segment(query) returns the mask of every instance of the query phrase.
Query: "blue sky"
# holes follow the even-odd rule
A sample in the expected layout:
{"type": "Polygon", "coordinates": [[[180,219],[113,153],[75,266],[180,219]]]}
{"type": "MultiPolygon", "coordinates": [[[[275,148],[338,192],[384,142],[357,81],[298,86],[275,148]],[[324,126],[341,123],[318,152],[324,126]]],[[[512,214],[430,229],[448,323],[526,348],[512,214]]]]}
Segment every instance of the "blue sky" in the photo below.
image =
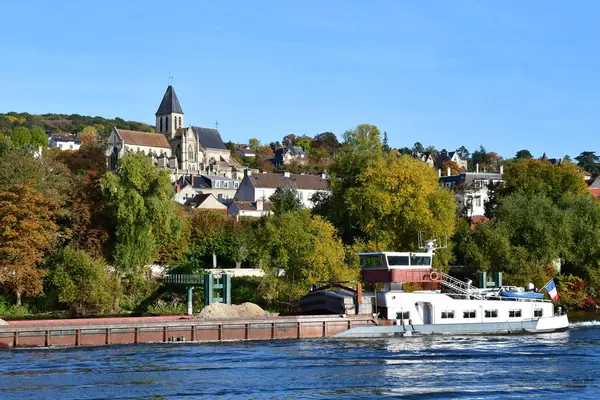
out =
{"type": "Polygon", "coordinates": [[[0,111],[48,112],[117,117],[151,123],[171,75],[188,124],[211,126],[218,120],[223,139],[244,142],[252,136],[268,143],[290,133],[314,135],[329,130],[340,136],[344,130],[369,122],[388,132],[392,147],[411,146],[416,141],[451,150],[465,144],[471,151],[481,144],[508,157],[525,147],[538,157],[544,151],[550,156],[576,155],[585,150],[600,150],[598,128],[600,55],[598,51],[600,3],[592,1],[433,1],[367,0],[237,1],[215,0],[179,1],[119,0],[109,1],[10,1],[2,6],[0,78],[0,111]]]}

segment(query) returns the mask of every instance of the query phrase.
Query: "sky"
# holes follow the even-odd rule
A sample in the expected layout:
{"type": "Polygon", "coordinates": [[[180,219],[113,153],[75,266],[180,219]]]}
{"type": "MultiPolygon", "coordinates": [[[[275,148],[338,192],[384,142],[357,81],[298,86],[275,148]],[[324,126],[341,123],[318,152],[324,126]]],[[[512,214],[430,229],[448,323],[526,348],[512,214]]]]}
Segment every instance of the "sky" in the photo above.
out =
{"type": "Polygon", "coordinates": [[[441,0],[419,1],[385,0],[310,0],[294,1],[238,0],[157,1],[149,0],[57,1],[19,0],[2,4],[0,76],[0,112],[58,113],[113,117],[155,124],[154,116],[171,77],[185,115],[185,124],[214,127],[217,120],[223,140],[243,143],[253,136],[268,144],[290,133],[313,136],[326,130],[338,134],[367,122],[388,133],[391,147],[411,147],[416,142],[452,150],[464,145],[472,151],[481,146],[509,158],[519,149],[529,149],[536,157],[546,152],[549,157],[575,156],[585,150],[600,150],[600,135],[598,131],[600,51],[600,1],[441,0]]]}

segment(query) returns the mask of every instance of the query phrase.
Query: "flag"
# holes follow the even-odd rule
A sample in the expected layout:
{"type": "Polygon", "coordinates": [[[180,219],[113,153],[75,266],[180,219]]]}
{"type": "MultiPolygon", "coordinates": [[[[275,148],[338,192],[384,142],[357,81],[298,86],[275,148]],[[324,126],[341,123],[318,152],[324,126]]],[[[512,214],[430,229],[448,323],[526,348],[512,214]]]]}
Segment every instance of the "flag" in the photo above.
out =
{"type": "Polygon", "coordinates": [[[558,299],[558,295],[556,287],[554,283],[554,280],[553,279],[549,281],[544,287],[553,301],[555,301],[558,299]]]}

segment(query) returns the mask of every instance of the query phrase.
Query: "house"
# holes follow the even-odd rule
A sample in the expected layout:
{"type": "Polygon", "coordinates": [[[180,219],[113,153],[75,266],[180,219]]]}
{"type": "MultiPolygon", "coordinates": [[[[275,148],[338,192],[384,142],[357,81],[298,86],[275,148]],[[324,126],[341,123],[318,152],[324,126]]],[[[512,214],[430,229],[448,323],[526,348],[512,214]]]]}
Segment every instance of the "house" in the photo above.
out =
{"type": "Polygon", "coordinates": [[[61,150],[78,150],[81,146],[81,142],[76,136],[72,135],[50,135],[49,146],[51,148],[58,148],[61,150]]]}
{"type": "Polygon", "coordinates": [[[227,206],[217,200],[217,198],[212,194],[209,193],[205,194],[198,194],[191,198],[185,201],[185,205],[191,207],[194,211],[209,210],[215,211],[227,215],[227,206]]]}
{"type": "Polygon", "coordinates": [[[412,157],[417,159],[427,164],[432,167],[434,167],[435,163],[434,155],[430,152],[426,152],[420,153],[416,152],[412,154],[412,157]]]}
{"type": "Polygon", "coordinates": [[[229,206],[227,212],[230,216],[231,215],[238,217],[249,217],[258,218],[272,214],[274,208],[272,203],[261,200],[253,201],[233,201],[229,206]]]}
{"type": "Polygon", "coordinates": [[[243,178],[235,195],[235,201],[244,201],[255,202],[258,200],[268,201],[278,187],[289,188],[297,191],[299,199],[304,207],[309,208],[313,207],[312,197],[319,192],[328,192],[329,190],[327,178],[325,174],[316,175],[304,174],[292,174],[288,172],[278,173],[261,173],[253,174],[250,170],[246,170],[243,178]]]}
{"type": "Polygon", "coordinates": [[[503,181],[503,172],[502,167],[499,173],[471,172],[464,172],[457,175],[447,176],[439,178],[442,186],[453,190],[457,199],[458,207],[461,215],[468,217],[477,217],[484,216],[485,212],[485,204],[489,198],[489,189],[492,184],[496,184],[503,181]]]}
{"type": "Polygon", "coordinates": [[[109,169],[114,169],[119,158],[128,152],[135,151],[143,152],[151,157],[157,166],[171,170],[175,180],[183,174],[188,173],[233,176],[238,170],[240,176],[243,169],[241,164],[231,158],[230,151],[225,145],[218,130],[213,128],[194,126],[185,127],[183,111],[173,87],[169,85],[155,114],[156,120],[156,133],[120,130],[115,127],[108,140],[106,155],[109,160],[109,169]]]}
{"type": "Polygon", "coordinates": [[[175,200],[181,204],[185,204],[187,200],[199,194],[213,194],[217,200],[226,205],[232,202],[241,181],[240,179],[230,178],[223,176],[186,174],[181,176],[175,183],[175,200]]]}
{"type": "Polygon", "coordinates": [[[458,151],[454,151],[448,152],[444,150],[437,154],[434,158],[434,166],[437,168],[442,168],[444,161],[452,161],[456,163],[461,171],[467,171],[468,161],[461,157],[458,151]]]}
{"type": "Polygon", "coordinates": [[[299,146],[294,146],[290,144],[290,145],[276,149],[274,156],[276,166],[282,166],[294,162],[301,165],[306,165],[308,162],[308,158],[303,148],[299,146]]]}
{"type": "Polygon", "coordinates": [[[600,177],[596,177],[589,185],[588,188],[588,192],[593,196],[600,198],[600,177]]]}
{"type": "Polygon", "coordinates": [[[589,184],[593,181],[593,175],[590,173],[586,171],[583,171],[582,173],[584,181],[589,184]]]}
{"type": "Polygon", "coordinates": [[[239,157],[246,158],[251,158],[256,156],[256,152],[252,149],[249,147],[244,147],[242,148],[238,148],[236,152],[236,153],[239,157]]]}

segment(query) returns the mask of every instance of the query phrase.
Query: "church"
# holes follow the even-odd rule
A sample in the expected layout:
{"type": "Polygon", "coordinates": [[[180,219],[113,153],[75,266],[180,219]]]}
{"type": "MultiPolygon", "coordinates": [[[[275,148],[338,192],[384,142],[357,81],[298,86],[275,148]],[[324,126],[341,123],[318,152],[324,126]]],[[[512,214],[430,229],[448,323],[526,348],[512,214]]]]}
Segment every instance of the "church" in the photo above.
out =
{"type": "Polygon", "coordinates": [[[217,129],[194,126],[185,127],[184,113],[173,87],[169,85],[155,115],[156,119],[156,132],[152,133],[119,129],[115,127],[108,140],[106,152],[109,170],[115,170],[119,159],[129,153],[139,153],[149,156],[158,167],[170,170],[174,181],[184,174],[210,175],[225,176],[231,178],[243,178],[243,166],[232,158],[217,129]]]}

